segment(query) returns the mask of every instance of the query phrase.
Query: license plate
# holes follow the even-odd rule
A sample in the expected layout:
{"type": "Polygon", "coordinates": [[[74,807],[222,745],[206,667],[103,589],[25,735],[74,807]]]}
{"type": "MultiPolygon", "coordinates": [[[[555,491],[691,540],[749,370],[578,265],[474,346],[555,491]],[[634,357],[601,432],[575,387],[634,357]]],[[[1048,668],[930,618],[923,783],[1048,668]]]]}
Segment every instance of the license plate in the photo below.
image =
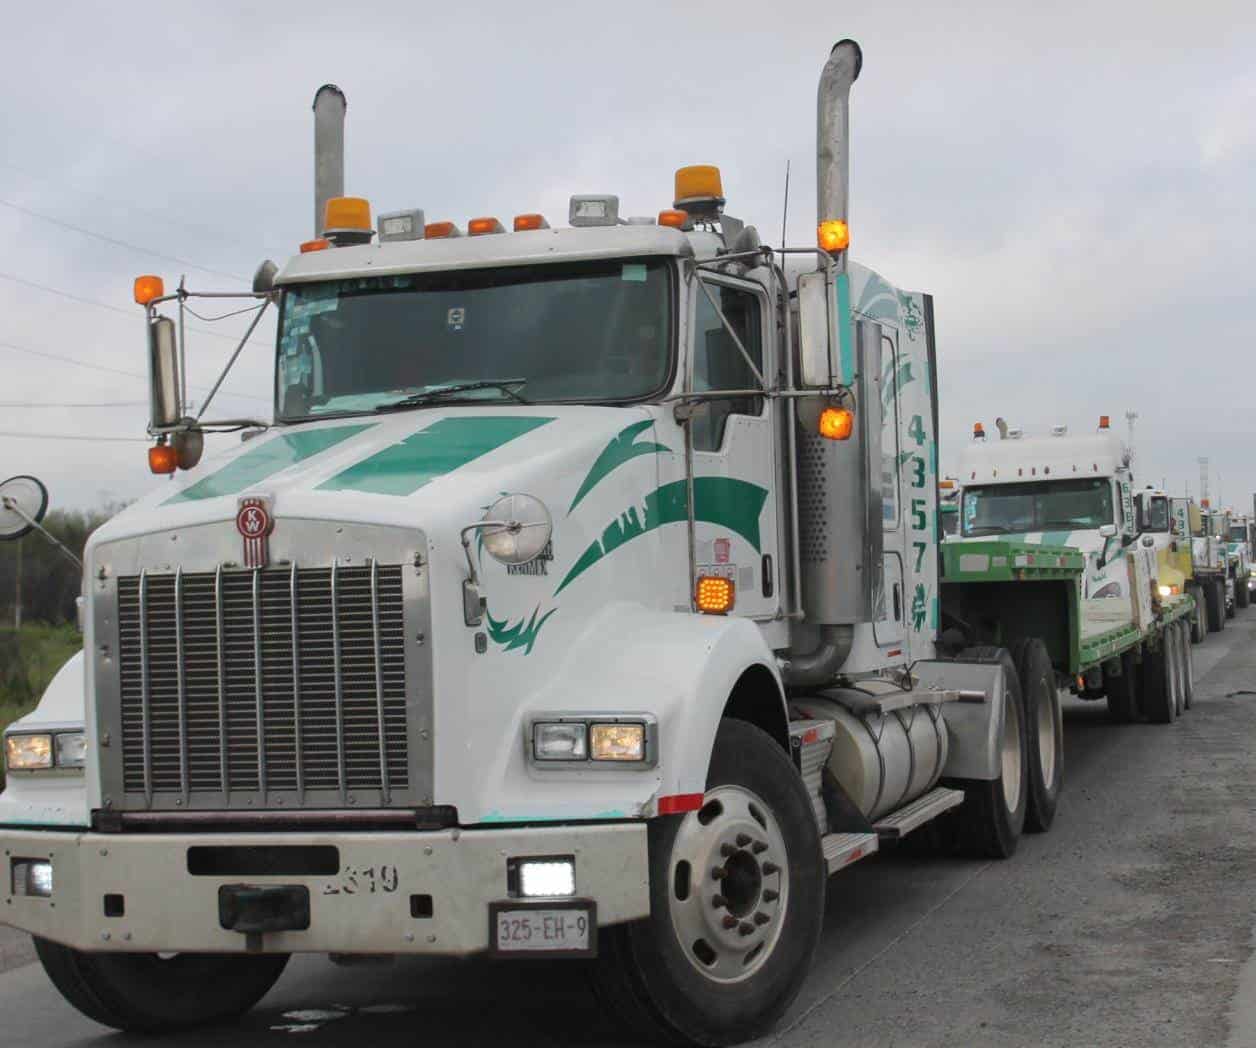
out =
{"type": "Polygon", "coordinates": [[[497,903],[490,907],[492,951],[498,955],[511,956],[594,956],[596,952],[596,920],[594,904],[589,901],[558,905],[520,905],[512,903],[497,903]]]}

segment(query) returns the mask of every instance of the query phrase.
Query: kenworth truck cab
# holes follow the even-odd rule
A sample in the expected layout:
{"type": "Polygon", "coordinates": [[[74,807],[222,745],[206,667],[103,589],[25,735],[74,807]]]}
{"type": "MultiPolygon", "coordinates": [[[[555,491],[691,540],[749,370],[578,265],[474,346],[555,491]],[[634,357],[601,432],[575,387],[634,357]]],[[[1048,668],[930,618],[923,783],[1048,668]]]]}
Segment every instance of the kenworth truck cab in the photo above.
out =
{"type": "MultiPolygon", "coordinates": [[[[86,551],[84,652],[61,671],[35,713],[8,729],[0,840],[8,870],[1,920],[32,933],[46,971],[68,1000],[97,1021],[131,1031],[168,1031],[236,1016],[265,995],[292,953],[590,958],[605,1004],[649,1037],[724,1045],[764,1034],[797,994],[821,933],[826,877],[934,819],[963,851],[1006,857],[1024,829],[1050,826],[1062,777],[1058,683],[1041,639],[940,653],[933,302],[848,261],[848,93],[863,60],[852,40],[834,46],[819,82],[817,245],[776,251],[725,211],[720,172],[706,165],[677,171],[673,200],[655,219],[621,218],[615,195],[573,196],[566,229],[535,215],[428,223],[417,210],[380,215],[376,236],[366,200],[343,196],[343,94],[328,86],[315,98],[317,236],[281,268],[260,266],[251,299],[279,310],[273,423],[188,417],[178,315],[194,294],[141,277],[152,382],[150,466],[171,479],[93,534],[86,551]],[[201,462],[205,431],[245,427],[251,439],[201,462]],[[85,762],[62,760],[63,736],[85,736],[85,762]]],[[[1025,551],[990,542],[998,570],[981,577],[984,622],[1015,598],[1025,551]]],[[[1051,557],[1060,595],[1075,594],[1081,564],[1065,549],[1051,557]]],[[[1180,680],[1181,661],[1170,655],[1156,687],[1180,680]]]]}
{"type": "Polygon", "coordinates": [[[1192,533],[1192,551],[1196,574],[1204,591],[1209,628],[1214,631],[1223,630],[1226,619],[1235,616],[1234,562],[1228,546],[1229,530],[1229,514],[1212,508],[1208,499],[1202,499],[1200,527],[1192,533]]]}
{"type": "Polygon", "coordinates": [[[1250,605],[1250,583],[1252,578],[1253,558],[1253,524],[1251,518],[1231,512],[1228,525],[1227,543],[1234,584],[1234,596],[1236,607],[1245,608],[1250,605]]]}

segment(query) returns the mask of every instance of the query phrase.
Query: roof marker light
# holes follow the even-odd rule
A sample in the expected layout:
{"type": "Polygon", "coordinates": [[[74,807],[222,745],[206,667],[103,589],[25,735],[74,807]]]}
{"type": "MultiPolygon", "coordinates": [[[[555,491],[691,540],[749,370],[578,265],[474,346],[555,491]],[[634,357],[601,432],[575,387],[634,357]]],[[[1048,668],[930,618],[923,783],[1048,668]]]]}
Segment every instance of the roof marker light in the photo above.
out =
{"type": "Polygon", "coordinates": [[[424,239],[440,239],[460,237],[462,234],[460,229],[451,221],[442,221],[426,224],[424,228],[424,239]]]}
{"type": "Polygon", "coordinates": [[[468,224],[468,234],[472,236],[487,235],[505,233],[505,228],[496,217],[486,216],[471,219],[468,224]]]}
{"type": "Polygon", "coordinates": [[[550,227],[544,216],[538,213],[528,213],[515,216],[513,222],[513,228],[515,232],[549,229],[550,227]]]}
{"type": "Polygon", "coordinates": [[[300,250],[301,254],[325,250],[331,248],[331,242],[325,238],[317,238],[301,243],[300,250]]]}
{"type": "Polygon", "coordinates": [[[659,226],[665,226],[679,229],[683,229],[689,223],[689,217],[688,213],[682,210],[674,209],[666,209],[659,212],[658,219],[659,226]]]}

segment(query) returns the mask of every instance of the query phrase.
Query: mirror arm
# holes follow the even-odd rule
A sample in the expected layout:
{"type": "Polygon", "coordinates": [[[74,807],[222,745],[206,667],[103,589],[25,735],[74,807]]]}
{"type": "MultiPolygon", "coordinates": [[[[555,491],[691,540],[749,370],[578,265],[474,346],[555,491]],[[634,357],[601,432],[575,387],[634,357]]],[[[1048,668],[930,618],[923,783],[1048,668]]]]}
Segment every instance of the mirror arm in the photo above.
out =
{"type": "MultiPolygon", "coordinates": [[[[196,415],[198,421],[202,418],[220,387],[242,351],[245,345],[260,321],[270,302],[270,298],[265,298],[256,312],[246,331],[213,386],[205,401],[196,415]]],[[[183,308],[181,300],[180,305],[180,322],[182,327],[183,308]]],[[[186,386],[186,373],[183,380],[186,386]]],[[[184,397],[186,402],[186,389],[184,397]]]]}

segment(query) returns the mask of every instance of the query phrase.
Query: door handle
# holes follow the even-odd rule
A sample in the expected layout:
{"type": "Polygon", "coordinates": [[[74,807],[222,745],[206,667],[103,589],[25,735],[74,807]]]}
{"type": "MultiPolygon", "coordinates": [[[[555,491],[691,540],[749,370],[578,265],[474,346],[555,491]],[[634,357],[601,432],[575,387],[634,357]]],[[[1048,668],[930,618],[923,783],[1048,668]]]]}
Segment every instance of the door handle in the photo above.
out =
{"type": "Polygon", "coordinates": [[[901,590],[900,583],[896,582],[892,586],[893,610],[893,617],[894,621],[898,622],[902,620],[902,613],[901,590]]]}

